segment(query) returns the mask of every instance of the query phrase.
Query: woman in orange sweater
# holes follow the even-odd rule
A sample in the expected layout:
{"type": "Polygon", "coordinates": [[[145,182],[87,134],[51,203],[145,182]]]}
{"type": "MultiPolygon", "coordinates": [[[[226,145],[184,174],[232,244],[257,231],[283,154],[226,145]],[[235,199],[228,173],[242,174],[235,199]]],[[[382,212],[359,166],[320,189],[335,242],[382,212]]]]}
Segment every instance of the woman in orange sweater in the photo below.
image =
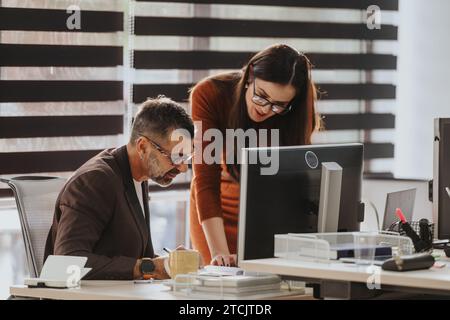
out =
{"type": "MultiPolygon", "coordinates": [[[[190,98],[193,120],[201,123],[196,134],[201,150],[195,150],[190,205],[190,235],[194,248],[198,250],[206,263],[221,265],[236,265],[237,231],[239,204],[239,163],[225,163],[226,148],[222,148],[221,163],[213,163],[197,158],[202,156],[211,142],[202,135],[209,129],[219,129],[225,138],[226,129],[279,129],[280,146],[311,144],[311,136],[317,125],[315,110],[316,91],[310,76],[311,66],[307,58],[296,50],[286,45],[274,45],[257,53],[240,72],[232,72],[209,77],[201,81],[193,88],[190,98]]],[[[239,150],[235,150],[232,158],[236,159],[239,150]]]]}

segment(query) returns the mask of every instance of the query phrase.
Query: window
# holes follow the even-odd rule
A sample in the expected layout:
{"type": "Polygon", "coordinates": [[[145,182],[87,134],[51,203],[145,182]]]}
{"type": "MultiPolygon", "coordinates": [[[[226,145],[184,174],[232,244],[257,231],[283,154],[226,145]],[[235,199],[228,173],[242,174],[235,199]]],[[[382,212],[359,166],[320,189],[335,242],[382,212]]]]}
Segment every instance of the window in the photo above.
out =
{"type": "MultiPolygon", "coordinates": [[[[327,131],[315,134],[314,143],[365,142],[366,172],[371,173],[388,173],[392,170],[394,117],[396,90],[395,84],[398,0],[359,1],[254,1],[143,1],[33,0],[29,1],[1,0],[0,5],[0,175],[4,177],[25,174],[38,174],[66,176],[99,151],[126,143],[132,117],[138,105],[147,98],[163,94],[180,102],[187,108],[188,89],[203,77],[227,70],[237,70],[256,52],[276,42],[287,43],[306,53],[315,66],[313,78],[325,94],[318,104],[318,111],[323,115],[327,131]],[[380,6],[383,15],[381,30],[369,30],[366,26],[366,8],[373,4],[380,6]],[[80,29],[67,30],[66,20],[77,12],[67,8],[74,4],[80,7],[80,29]]],[[[188,244],[188,190],[191,176],[190,172],[175,179],[176,185],[168,191],[153,193],[159,187],[151,186],[152,236],[156,252],[160,252],[163,246],[174,247],[179,244],[188,244]]],[[[21,235],[17,222],[12,232],[0,227],[0,242],[2,267],[9,264],[21,235]]],[[[0,226],[16,215],[13,203],[0,212],[0,226]]],[[[11,193],[4,185],[0,185],[0,197],[12,197],[11,193]]],[[[15,263],[23,263],[17,255],[15,263]]],[[[16,278],[9,282],[21,282],[16,278]]]]}

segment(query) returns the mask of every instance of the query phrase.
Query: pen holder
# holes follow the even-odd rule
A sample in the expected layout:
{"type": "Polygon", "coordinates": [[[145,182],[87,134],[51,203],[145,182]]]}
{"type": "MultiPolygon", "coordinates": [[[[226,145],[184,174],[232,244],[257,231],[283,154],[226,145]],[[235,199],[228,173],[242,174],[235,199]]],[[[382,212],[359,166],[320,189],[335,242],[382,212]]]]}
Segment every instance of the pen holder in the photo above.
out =
{"type": "MultiPolygon", "coordinates": [[[[409,223],[412,230],[416,233],[417,237],[417,243],[413,238],[414,245],[417,252],[423,252],[431,250],[434,237],[434,223],[428,223],[428,228],[425,233],[426,234],[421,234],[420,225],[420,221],[413,221],[409,223]]],[[[390,226],[388,230],[394,232],[398,233],[403,236],[408,236],[407,232],[404,229],[399,220],[390,226]]]]}
{"type": "MultiPolygon", "coordinates": [[[[398,234],[402,235],[406,235],[405,231],[403,230],[399,221],[392,223],[391,225],[388,230],[388,231],[400,233],[398,234]]],[[[420,225],[419,221],[411,221],[410,224],[411,228],[415,231],[417,235],[420,235],[420,225]]],[[[429,223],[428,225],[431,235],[431,239],[434,239],[434,223],[429,223]]]]}

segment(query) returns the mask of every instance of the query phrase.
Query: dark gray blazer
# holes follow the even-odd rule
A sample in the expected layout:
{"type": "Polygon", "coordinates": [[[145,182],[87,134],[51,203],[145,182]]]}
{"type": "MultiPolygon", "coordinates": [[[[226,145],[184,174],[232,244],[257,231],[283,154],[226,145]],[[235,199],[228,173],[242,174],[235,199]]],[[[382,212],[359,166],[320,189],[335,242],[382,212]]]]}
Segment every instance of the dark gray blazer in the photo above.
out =
{"type": "Polygon", "coordinates": [[[53,223],[48,236],[45,251],[45,258],[49,255],[71,255],[88,257],[87,266],[94,269],[83,279],[127,280],[133,278],[133,270],[137,259],[144,257],[154,257],[154,252],[151,240],[149,221],[148,194],[148,182],[142,183],[143,192],[144,214],[135,191],[128,158],[126,146],[118,148],[105,150],[88,161],[73,174],[65,185],[57,198],[53,223]]]}

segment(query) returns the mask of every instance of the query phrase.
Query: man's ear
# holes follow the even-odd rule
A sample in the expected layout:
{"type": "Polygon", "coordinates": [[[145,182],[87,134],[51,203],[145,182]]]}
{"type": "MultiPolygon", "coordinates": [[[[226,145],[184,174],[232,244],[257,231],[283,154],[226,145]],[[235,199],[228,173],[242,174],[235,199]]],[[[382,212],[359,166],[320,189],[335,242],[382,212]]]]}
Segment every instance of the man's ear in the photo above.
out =
{"type": "Polygon", "coordinates": [[[144,156],[146,152],[144,138],[142,137],[138,137],[140,138],[136,139],[136,149],[138,153],[140,158],[143,159],[143,154],[144,156]]]}

